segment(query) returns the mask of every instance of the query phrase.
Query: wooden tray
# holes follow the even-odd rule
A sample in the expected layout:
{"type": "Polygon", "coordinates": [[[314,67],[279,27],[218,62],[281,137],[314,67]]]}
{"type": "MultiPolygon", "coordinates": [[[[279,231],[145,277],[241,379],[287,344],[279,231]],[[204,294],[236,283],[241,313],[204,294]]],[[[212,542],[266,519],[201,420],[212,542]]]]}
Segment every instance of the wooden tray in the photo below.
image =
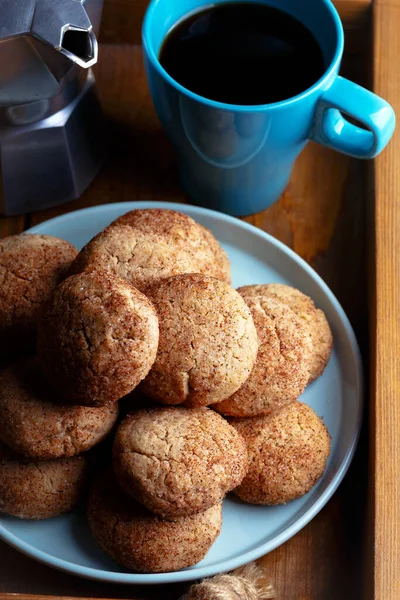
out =
{"type": "MultiPolygon", "coordinates": [[[[400,135],[396,137],[375,164],[357,161],[311,144],[299,158],[289,187],[278,203],[269,210],[246,219],[289,245],[318,271],[339,298],[354,327],[371,375],[369,440],[366,426],[353,465],[337,493],[316,518],[294,538],[261,560],[269,569],[279,600],[365,600],[400,600],[400,470],[397,466],[400,453],[400,366],[397,359],[400,337],[400,296],[396,288],[400,270],[400,135]]],[[[108,0],[105,7],[99,65],[96,70],[99,90],[109,123],[104,132],[110,144],[110,159],[94,183],[80,200],[56,209],[19,217],[0,219],[0,236],[14,234],[57,214],[96,204],[134,199],[185,200],[177,180],[174,155],[154,114],[146,85],[140,42],[140,26],[146,0],[108,0]]],[[[336,0],[346,31],[346,49],[342,73],[382,95],[400,110],[400,79],[398,72],[400,61],[400,2],[395,0],[336,0]]],[[[10,592],[44,595],[178,599],[184,588],[173,586],[141,589],[86,581],[54,571],[30,560],[0,542],[0,600],[5,600],[10,592]]]]}

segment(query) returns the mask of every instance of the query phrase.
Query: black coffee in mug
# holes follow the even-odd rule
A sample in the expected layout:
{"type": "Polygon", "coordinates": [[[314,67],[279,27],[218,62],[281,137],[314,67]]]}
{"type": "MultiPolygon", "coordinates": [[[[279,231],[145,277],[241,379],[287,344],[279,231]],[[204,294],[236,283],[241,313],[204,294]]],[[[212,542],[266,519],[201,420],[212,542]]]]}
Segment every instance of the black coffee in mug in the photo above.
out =
{"type": "Polygon", "coordinates": [[[209,99],[235,105],[257,105],[278,102],[295,96],[312,86],[324,74],[325,66],[322,51],[312,33],[299,20],[280,10],[264,4],[250,3],[226,3],[213,6],[191,15],[177,24],[168,34],[161,49],[159,59],[161,64],[171,77],[187,89],[209,99]]]}

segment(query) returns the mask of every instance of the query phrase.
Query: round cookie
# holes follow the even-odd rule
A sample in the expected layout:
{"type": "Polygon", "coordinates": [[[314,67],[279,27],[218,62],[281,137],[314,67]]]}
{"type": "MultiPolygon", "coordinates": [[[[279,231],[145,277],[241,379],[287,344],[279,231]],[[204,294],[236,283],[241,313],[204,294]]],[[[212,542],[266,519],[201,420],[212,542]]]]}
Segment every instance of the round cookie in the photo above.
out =
{"type": "Polygon", "coordinates": [[[235,494],[247,503],[270,505],[282,504],[300,497],[309,491],[323,475],[330,452],[330,437],[327,429],[323,422],[308,405],[297,401],[268,416],[244,419],[231,419],[230,422],[245,440],[249,454],[249,469],[241,485],[235,489],[235,494]]]}
{"type": "Polygon", "coordinates": [[[271,297],[289,306],[297,316],[301,318],[309,327],[313,345],[313,350],[310,363],[310,382],[321,376],[331,356],[333,344],[333,336],[328,322],[325,315],[322,310],[317,309],[312,299],[295,288],[283,284],[274,283],[270,284],[243,286],[237,290],[244,298],[258,296],[264,296],[271,297]]]}
{"type": "Polygon", "coordinates": [[[91,407],[61,404],[57,393],[49,387],[42,374],[36,359],[30,356],[0,372],[0,440],[16,451],[27,457],[41,460],[75,456],[90,449],[105,438],[117,420],[119,404],[115,403],[99,407],[91,407]]]}
{"type": "Polygon", "coordinates": [[[36,330],[39,311],[50,296],[56,286],[66,274],[78,251],[68,242],[51,236],[32,234],[22,234],[3,238],[0,242],[0,356],[21,352],[34,347],[36,338],[36,330]]]}
{"type": "Polygon", "coordinates": [[[312,350],[312,343],[309,330],[302,320],[286,305],[264,296],[245,297],[252,314],[259,338],[259,348],[256,362],[250,376],[238,391],[226,400],[215,405],[215,410],[227,416],[244,417],[249,417],[268,414],[295,400],[302,394],[309,380],[309,367],[312,350]]]}
{"type": "Polygon", "coordinates": [[[109,227],[94,237],[81,251],[72,265],[69,274],[75,274],[97,270],[101,270],[110,274],[124,279],[129,282],[142,292],[146,292],[148,286],[175,274],[198,271],[197,266],[191,255],[183,248],[177,247],[170,238],[160,236],[144,232],[127,225],[115,225],[109,227]]]}
{"type": "Polygon", "coordinates": [[[33,462],[29,459],[23,457],[0,443],[0,511],[7,514],[23,519],[46,519],[66,513],[72,510],[80,500],[86,484],[88,467],[86,458],[79,456],[54,460],[33,462]]]}
{"type": "Polygon", "coordinates": [[[157,310],[160,324],[160,338],[157,358],[149,374],[143,383],[143,390],[147,395],[160,402],[167,404],[179,404],[186,402],[187,406],[203,406],[217,402],[232,395],[246,380],[250,373],[256,358],[258,345],[257,334],[249,309],[240,295],[227,284],[219,280],[199,274],[185,274],[166,279],[147,291],[157,310]]]}
{"type": "Polygon", "coordinates": [[[150,512],[144,507],[135,501],[118,487],[112,474],[108,472],[97,480],[90,495],[88,505],[88,519],[92,534],[102,549],[110,555],[117,562],[130,570],[147,573],[157,573],[174,571],[194,565],[204,557],[220,533],[222,522],[222,502],[201,513],[172,520],[164,520],[150,512]]]}
{"type": "MultiPolygon", "coordinates": [[[[176,211],[164,209],[137,209],[123,215],[114,221],[110,226],[121,225],[127,225],[138,229],[147,234],[159,236],[172,241],[175,248],[182,250],[189,254],[193,263],[197,266],[196,270],[186,272],[199,272],[230,283],[231,279],[230,264],[227,255],[210,230],[201,225],[185,214],[176,211]]],[[[179,274],[176,272],[169,275],[179,274]]]]}
{"type": "Polygon", "coordinates": [[[185,516],[202,511],[221,502],[225,495],[240,484],[247,471],[247,452],[243,439],[221,416],[207,408],[191,408],[173,407],[139,411],[128,415],[120,425],[115,438],[113,452],[114,471],[120,484],[127,492],[153,512],[163,517],[172,517],[185,516]]]}
{"type": "Polygon", "coordinates": [[[133,390],[149,371],[155,359],[158,345],[158,320],[154,307],[146,297],[126,281],[103,272],[94,271],[69,277],[58,286],[39,323],[37,353],[41,364],[54,389],[69,403],[96,406],[116,401],[133,390]]]}

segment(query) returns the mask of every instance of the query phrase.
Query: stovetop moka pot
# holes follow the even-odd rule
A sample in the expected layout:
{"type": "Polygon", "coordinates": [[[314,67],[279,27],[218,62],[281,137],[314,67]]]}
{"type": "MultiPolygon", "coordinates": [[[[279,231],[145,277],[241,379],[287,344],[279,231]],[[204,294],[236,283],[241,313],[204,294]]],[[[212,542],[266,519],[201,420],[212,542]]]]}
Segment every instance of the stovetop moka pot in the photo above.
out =
{"type": "Polygon", "coordinates": [[[100,168],[103,156],[101,140],[101,113],[94,85],[94,77],[90,68],[97,62],[98,50],[97,37],[104,0],[0,0],[0,213],[14,215],[54,206],[78,197],[90,183],[100,168]]]}

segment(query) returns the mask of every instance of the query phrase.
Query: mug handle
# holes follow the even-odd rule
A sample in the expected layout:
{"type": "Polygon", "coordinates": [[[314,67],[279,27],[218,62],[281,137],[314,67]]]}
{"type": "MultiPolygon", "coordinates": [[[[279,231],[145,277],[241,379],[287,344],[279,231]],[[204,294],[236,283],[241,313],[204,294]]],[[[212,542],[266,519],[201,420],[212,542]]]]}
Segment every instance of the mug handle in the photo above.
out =
{"type": "Polygon", "coordinates": [[[396,121],[393,109],[386,101],[373,93],[343,77],[338,76],[331,87],[327,90],[319,100],[310,134],[310,139],[348,155],[358,158],[367,159],[373,158],[382,151],[389,141],[393,133],[396,121]],[[357,120],[365,126],[367,130],[361,128],[351,123],[343,116],[342,112],[357,120]]]}

